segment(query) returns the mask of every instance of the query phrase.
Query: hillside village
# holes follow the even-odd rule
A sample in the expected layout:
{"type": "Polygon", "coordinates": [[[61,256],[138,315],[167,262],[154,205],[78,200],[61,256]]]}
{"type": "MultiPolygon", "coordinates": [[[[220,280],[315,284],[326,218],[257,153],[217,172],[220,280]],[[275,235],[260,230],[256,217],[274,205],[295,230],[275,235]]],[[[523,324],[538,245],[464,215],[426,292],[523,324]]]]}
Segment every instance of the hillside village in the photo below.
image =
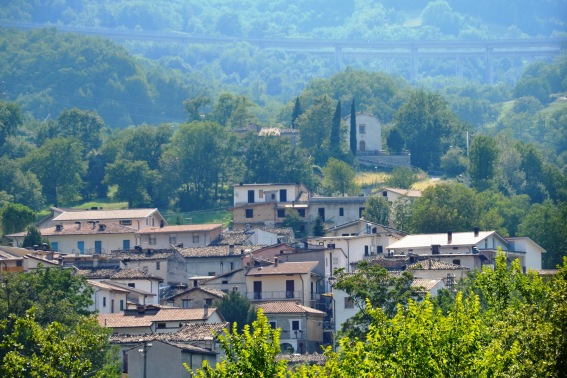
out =
{"type": "MultiPolygon", "coordinates": [[[[35,270],[39,266],[70,269],[77,275],[85,277],[94,290],[92,310],[97,311],[99,324],[112,329],[111,341],[122,349],[124,371],[138,376],[142,368],[142,356],[136,347],[142,341],[153,345],[147,356],[148,374],[154,369],[172,369],[171,376],[177,375],[182,364],[157,364],[169,359],[184,360],[189,356],[196,370],[204,360],[214,363],[222,357],[211,331],[227,328],[228,324],[215,306],[218,300],[234,290],[249,299],[256,308],[262,308],[271,325],[281,329],[280,349],[299,362],[321,359],[322,347],[333,344],[336,333],[344,322],[358,312],[359,308],[348,294],[333,287],[336,271],[355,272],[361,261],[381,266],[394,274],[409,272],[414,276],[411,286],[416,295],[428,293],[433,297],[441,289],[451,289],[470,271],[493,265],[498,250],[502,250],[510,261],[518,258],[523,271],[533,270],[548,275],[542,268],[542,254],[547,252],[528,237],[504,237],[495,231],[475,228],[467,232],[409,235],[388,226],[361,219],[366,197],[324,197],[311,195],[302,184],[273,183],[253,184],[240,183],[233,186],[234,196],[232,229],[225,229],[222,224],[169,225],[157,208],[118,210],[91,209],[87,210],[52,208],[51,214],[38,223],[42,235],[48,239],[52,249],[37,245],[31,250],[20,248],[25,232],[6,235],[13,240],[13,247],[0,247],[2,271],[22,272],[35,270]],[[297,239],[291,228],[281,227],[281,221],[290,209],[297,210],[309,228],[318,216],[328,225],[323,236],[297,239]]],[[[417,192],[384,187],[377,194],[389,200],[402,196],[408,200],[421,194],[417,192]]]]}

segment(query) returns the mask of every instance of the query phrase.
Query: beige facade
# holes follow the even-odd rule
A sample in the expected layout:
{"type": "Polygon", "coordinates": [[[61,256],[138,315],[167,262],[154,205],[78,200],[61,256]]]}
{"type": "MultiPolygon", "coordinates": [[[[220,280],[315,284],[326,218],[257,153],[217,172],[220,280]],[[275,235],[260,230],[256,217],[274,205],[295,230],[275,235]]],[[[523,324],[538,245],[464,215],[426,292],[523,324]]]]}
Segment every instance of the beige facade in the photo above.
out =
{"type": "Polygon", "coordinates": [[[195,224],[193,225],[182,225],[146,228],[138,232],[140,238],[141,246],[145,248],[166,249],[172,246],[185,247],[201,247],[206,246],[219,237],[222,231],[222,224],[195,224]]]}
{"type": "MultiPolygon", "coordinates": [[[[382,151],[382,146],[381,125],[379,119],[372,115],[367,113],[356,113],[356,127],[357,151],[382,151]]],[[[346,118],[346,123],[350,126],[350,114],[346,118]]]]}
{"type": "Polygon", "coordinates": [[[204,308],[204,306],[213,306],[215,302],[221,299],[225,294],[225,293],[216,289],[212,289],[203,287],[196,287],[175,295],[167,299],[167,304],[174,307],[185,308],[204,308]]]}

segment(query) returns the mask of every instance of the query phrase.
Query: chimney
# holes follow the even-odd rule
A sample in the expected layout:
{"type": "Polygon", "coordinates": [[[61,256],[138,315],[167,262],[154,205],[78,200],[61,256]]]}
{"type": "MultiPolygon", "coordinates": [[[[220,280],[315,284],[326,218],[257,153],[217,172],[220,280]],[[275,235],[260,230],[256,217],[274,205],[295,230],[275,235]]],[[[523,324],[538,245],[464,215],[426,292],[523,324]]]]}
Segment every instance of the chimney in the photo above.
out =
{"type": "Polygon", "coordinates": [[[277,255],[274,259],[275,267],[278,267],[278,258],[277,255]]]}
{"type": "Polygon", "coordinates": [[[234,255],[234,246],[235,245],[231,244],[229,246],[229,255],[234,255]]]}
{"type": "Polygon", "coordinates": [[[479,227],[477,226],[475,226],[473,230],[474,230],[474,237],[478,237],[479,235],[479,227]]]}
{"type": "Polygon", "coordinates": [[[204,307],[204,317],[203,317],[205,320],[208,319],[209,313],[208,315],[209,309],[209,308],[207,304],[205,304],[204,307]]]}
{"type": "Polygon", "coordinates": [[[448,244],[452,244],[452,231],[449,231],[447,232],[448,244]]]}

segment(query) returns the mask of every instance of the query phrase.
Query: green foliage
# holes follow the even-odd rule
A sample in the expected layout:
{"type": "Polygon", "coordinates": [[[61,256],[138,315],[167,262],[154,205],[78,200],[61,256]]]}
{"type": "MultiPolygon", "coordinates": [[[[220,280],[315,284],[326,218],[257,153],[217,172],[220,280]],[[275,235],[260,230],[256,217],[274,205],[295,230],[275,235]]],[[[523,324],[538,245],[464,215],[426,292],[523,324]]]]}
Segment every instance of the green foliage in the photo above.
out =
{"type": "Polygon", "coordinates": [[[300,216],[299,212],[294,209],[286,209],[286,212],[283,224],[284,227],[289,227],[293,229],[295,237],[300,238],[306,236],[305,223],[305,217],[300,216]]]}
{"type": "Polygon", "coordinates": [[[297,122],[300,133],[300,143],[302,148],[312,151],[315,163],[320,165],[326,162],[329,155],[331,128],[332,130],[332,120],[335,109],[333,100],[329,96],[325,95],[324,96],[316,98],[314,102],[299,118],[297,122]]]}
{"type": "Polygon", "coordinates": [[[237,331],[242,332],[245,326],[253,323],[256,319],[256,310],[248,298],[233,290],[222,298],[216,302],[217,309],[222,315],[225,321],[229,322],[231,327],[236,326],[237,331]]]}
{"type": "Polygon", "coordinates": [[[458,147],[454,147],[449,149],[445,155],[441,159],[441,167],[444,171],[447,176],[452,177],[456,177],[464,173],[467,169],[467,161],[464,155],[462,150],[458,147]]]}
{"type": "Polygon", "coordinates": [[[341,139],[341,101],[339,100],[336,107],[335,112],[333,116],[332,123],[329,145],[330,145],[331,155],[336,158],[340,158],[342,156],[341,139]]]}
{"type": "Polygon", "coordinates": [[[324,192],[330,195],[338,194],[343,196],[349,194],[356,194],[357,188],[355,181],[355,173],[351,166],[346,163],[331,157],[328,161],[326,166],[322,168],[324,176],[322,183],[324,192]]]}
{"type": "Polygon", "coordinates": [[[12,315],[0,321],[0,375],[15,377],[76,377],[80,376],[105,377],[119,377],[119,364],[115,357],[116,353],[110,347],[108,340],[109,330],[98,326],[96,319],[92,318],[84,318],[82,322],[72,329],[67,329],[59,323],[54,322],[44,326],[37,322],[34,317],[34,311],[32,309],[22,317],[12,315]]]}
{"type": "Polygon", "coordinates": [[[358,339],[364,340],[371,323],[372,316],[369,309],[377,307],[382,308],[385,314],[392,317],[396,312],[396,305],[406,303],[413,293],[410,287],[410,284],[413,278],[409,272],[405,272],[399,276],[393,276],[385,269],[376,264],[375,266],[365,261],[363,261],[358,264],[354,273],[347,272],[343,269],[335,270],[334,275],[337,279],[334,288],[344,291],[353,299],[354,303],[360,310],[355,316],[343,324],[342,332],[352,340],[358,339]]]}
{"type": "Polygon", "coordinates": [[[150,169],[145,161],[118,160],[106,167],[105,183],[109,185],[117,185],[117,190],[114,195],[114,200],[123,200],[128,202],[128,208],[137,207],[142,207],[148,203],[150,199],[147,188],[152,186],[155,180],[156,176],[150,169]]]}
{"type": "Polygon", "coordinates": [[[188,115],[188,122],[196,121],[200,121],[202,116],[201,109],[207,106],[211,103],[211,98],[202,94],[200,94],[195,97],[190,99],[185,100],[183,104],[188,115]]]}
{"type": "Polygon", "coordinates": [[[395,167],[385,183],[387,186],[397,188],[410,189],[413,184],[420,180],[419,179],[418,176],[413,169],[406,167],[395,167]]]}
{"type": "Polygon", "coordinates": [[[83,183],[82,176],[86,170],[86,165],[82,154],[83,148],[79,141],[73,138],[55,138],[48,140],[40,147],[30,152],[23,161],[23,167],[29,170],[35,174],[41,183],[43,192],[47,202],[52,203],[56,206],[72,202],[80,199],[80,190],[83,183]]]}
{"type": "Polygon", "coordinates": [[[405,144],[404,138],[398,128],[392,128],[387,135],[386,140],[387,145],[390,152],[398,154],[401,153],[402,150],[405,144]]]}
{"type": "Polygon", "coordinates": [[[325,228],[323,220],[320,216],[317,216],[314,223],[313,228],[313,236],[315,237],[319,237],[324,236],[325,232],[325,228]]]}
{"type": "Polygon", "coordinates": [[[91,314],[89,307],[92,303],[91,295],[93,290],[86,282],[84,277],[74,276],[72,270],[55,268],[39,268],[35,271],[28,273],[5,273],[1,274],[2,285],[0,285],[0,318],[7,318],[10,313],[18,317],[25,317],[28,310],[35,307],[35,321],[44,326],[53,322],[58,322],[65,326],[75,326],[83,320],[81,316],[91,314]]]}
{"type": "Polygon", "coordinates": [[[23,239],[22,246],[24,248],[42,247],[43,244],[45,244],[50,248],[50,244],[48,239],[42,236],[40,231],[35,225],[31,225],[26,228],[27,232],[23,239]]]}
{"type": "Polygon", "coordinates": [[[241,95],[234,95],[225,91],[219,97],[210,115],[210,119],[223,126],[233,129],[237,129],[246,127],[255,122],[255,118],[251,113],[250,109],[256,106],[248,97],[241,95]]]}
{"type": "Polygon", "coordinates": [[[492,137],[481,135],[479,135],[474,138],[469,151],[469,164],[468,171],[472,187],[480,191],[488,189],[491,185],[496,172],[496,164],[498,157],[498,151],[496,142],[492,137]]]}
{"type": "Polygon", "coordinates": [[[297,119],[303,114],[303,110],[301,106],[300,98],[296,97],[291,117],[291,128],[294,129],[297,127],[297,119]]]}
{"type": "Polygon", "coordinates": [[[441,156],[447,151],[449,138],[462,127],[455,116],[450,110],[447,103],[440,95],[426,92],[422,89],[411,93],[408,99],[398,110],[395,117],[395,124],[402,134],[406,142],[406,146],[411,152],[411,165],[424,170],[439,170],[441,156]]]}
{"type": "Polygon", "coordinates": [[[363,218],[368,221],[388,226],[389,225],[390,213],[392,206],[388,200],[381,196],[372,196],[367,199],[365,205],[365,209],[362,214],[363,218]]]}
{"type": "Polygon", "coordinates": [[[2,147],[6,141],[7,138],[15,134],[18,128],[23,122],[23,118],[21,108],[19,104],[11,102],[0,101],[0,147],[2,147]]]}
{"type": "Polygon", "coordinates": [[[0,209],[1,221],[2,229],[5,234],[9,234],[22,231],[26,228],[25,227],[34,222],[36,214],[32,210],[27,207],[23,205],[17,204],[9,204],[0,209]]]}
{"type": "Polygon", "coordinates": [[[24,171],[18,161],[3,156],[0,160],[0,191],[4,191],[8,194],[12,196],[12,201],[16,203],[22,204],[36,211],[41,209],[44,203],[41,185],[36,175],[29,171],[24,171]]]}
{"type": "MultiPolygon", "coordinates": [[[[246,325],[241,333],[235,328],[230,332],[225,330],[224,334],[218,336],[220,346],[225,355],[220,363],[213,367],[204,362],[202,368],[196,372],[195,376],[201,378],[251,377],[255,378],[270,377],[286,377],[287,368],[285,360],[276,361],[276,356],[280,351],[279,343],[281,330],[272,328],[269,323],[267,317],[263,314],[263,310],[259,308],[257,318],[251,325],[246,325]]],[[[190,367],[185,363],[185,368],[190,372],[190,367]]]]}

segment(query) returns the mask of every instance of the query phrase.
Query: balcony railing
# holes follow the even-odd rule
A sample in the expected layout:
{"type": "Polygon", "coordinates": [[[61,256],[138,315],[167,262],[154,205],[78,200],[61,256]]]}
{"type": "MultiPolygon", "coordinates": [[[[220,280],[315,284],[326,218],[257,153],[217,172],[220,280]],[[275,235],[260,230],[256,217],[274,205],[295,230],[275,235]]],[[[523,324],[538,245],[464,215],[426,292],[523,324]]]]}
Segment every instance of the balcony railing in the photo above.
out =
{"type": "Polygon", "coordinates": [[[264,291],[260,292],[256,292],[248,293],[247,294],[248,299],[253,300],[285,300],[302,299],[301,291],[264,291]]]}

